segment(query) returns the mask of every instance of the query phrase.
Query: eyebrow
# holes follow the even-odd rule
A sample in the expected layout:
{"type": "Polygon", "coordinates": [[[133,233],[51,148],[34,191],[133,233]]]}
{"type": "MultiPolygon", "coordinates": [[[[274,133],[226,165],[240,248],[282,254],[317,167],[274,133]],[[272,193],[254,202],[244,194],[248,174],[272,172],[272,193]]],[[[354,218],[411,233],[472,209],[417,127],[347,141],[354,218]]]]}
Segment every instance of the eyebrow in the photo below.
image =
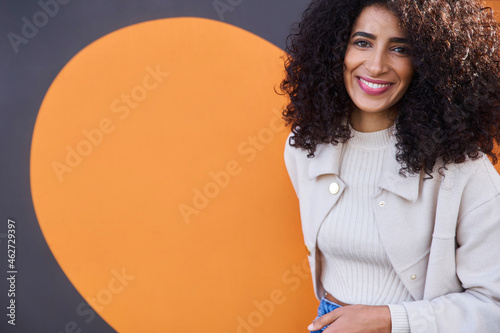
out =
{"type": "MultiPolygon", "coordinates": [[[[358,36],[359,36],[371,39],[376,40],[376,36],[372,34],[360,31],[355,33],[350,37],[352,38],[358,36]]],[[[388,40],[393,43],[397,43],[410,44],[408,39],[406,38],[394,37],[392,37],[388,40]]]]}

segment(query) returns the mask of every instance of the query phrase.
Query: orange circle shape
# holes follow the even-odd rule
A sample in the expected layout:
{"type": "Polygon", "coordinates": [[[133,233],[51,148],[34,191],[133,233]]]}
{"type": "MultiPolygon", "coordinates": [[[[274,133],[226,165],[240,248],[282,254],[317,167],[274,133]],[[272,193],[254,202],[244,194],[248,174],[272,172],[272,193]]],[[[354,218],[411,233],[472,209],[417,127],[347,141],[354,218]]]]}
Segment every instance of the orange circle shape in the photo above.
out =
{"type": "MultiPolygon", "coordinates": [[[[191,330],[222,333],[303,332],[315,315],[316,302],[313,295],[300,228],[297,200],[288,179],[282,157],[287,131],[279,115],[286,98],[275,93],[283,74],[283,51],[266,41],[244,30],[221,22],[198,18],[174,18],[146,22],[120,29],[97,40],[77,54],[61,71],[46,94],[40,109],[33,136],[31,156],[31,183],[34,206],[45,239],[63,271],[78,291],[100,316],[119,332],[170,332],[191,330]]],[[[75,308],[76,321],[83,330],[92,319],[89,306],[75,308]]]]}

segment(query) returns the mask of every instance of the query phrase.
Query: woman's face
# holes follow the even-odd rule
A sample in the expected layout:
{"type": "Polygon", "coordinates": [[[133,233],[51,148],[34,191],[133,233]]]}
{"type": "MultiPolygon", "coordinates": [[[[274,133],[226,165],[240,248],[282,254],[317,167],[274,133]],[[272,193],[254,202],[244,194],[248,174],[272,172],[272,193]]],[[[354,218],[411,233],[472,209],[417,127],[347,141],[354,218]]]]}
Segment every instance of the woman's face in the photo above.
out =
{"type": "Polygon", "coordinates": [[[351,99],[362,114],[369,113],[382,113],[388,115],[391,109],[403,96],[409,87],[414,71],[412,62],[408,53],[410,46],[405,35],[399,27],[399,19],[391,12],[381,6],[374,5],[368,7],[363,10],[354,25],[347,48],[344,61],[345,68],[344,73],[344,80],[347,91],[351,99]]]}

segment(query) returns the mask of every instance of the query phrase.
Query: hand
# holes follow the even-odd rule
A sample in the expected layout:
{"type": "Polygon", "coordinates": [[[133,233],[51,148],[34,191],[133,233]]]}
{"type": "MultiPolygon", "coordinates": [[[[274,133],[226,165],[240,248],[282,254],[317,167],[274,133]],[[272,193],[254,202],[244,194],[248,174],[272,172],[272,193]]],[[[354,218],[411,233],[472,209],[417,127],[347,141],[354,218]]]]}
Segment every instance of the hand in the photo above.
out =
{"type": "Polygon", "coordinates": [[[324,315],[313,322],[307,329],[311,331],[319,330],[325,326],[330,325],[323,333],[391,333],[391,314],[388,306],[349,305],[347,306],[338,308],[324,315]]]}

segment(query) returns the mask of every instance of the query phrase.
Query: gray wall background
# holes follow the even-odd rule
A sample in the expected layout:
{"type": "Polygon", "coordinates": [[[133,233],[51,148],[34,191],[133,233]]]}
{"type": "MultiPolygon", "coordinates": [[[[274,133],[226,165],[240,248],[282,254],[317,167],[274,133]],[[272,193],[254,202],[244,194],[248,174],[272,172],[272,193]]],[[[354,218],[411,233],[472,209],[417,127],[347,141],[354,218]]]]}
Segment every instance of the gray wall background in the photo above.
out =
{"type": "Polygon", "coordinates": [[[32,134],[39,107],[52,81],[67,62],[83,48],[97,39],[115,30],[140,22],[163,18],[189,16],[219,20],[245,29],[267,40],[283,49],[292,23],[298,21],[301,13],[308,4],[309,0],[219,0],[233,9],[219,14],[211,0],[59,0],[57,13],[53,4],[56,0],[0,0],[0,225],[0,290],[0,332],[45,332],[49,333],[70,332],[87,332],[98,333],[115,332],[112,328],[98,316],[88,313],[84,315],[78,314],[76,308],[84,301],[65,276],[52,255],[44,239],[35,215],[31,198],[29,171],[30,149],[32,134]],[[7,219],[16,220],[16,266],[18,272],[16,278],[16,326],[7,325],[8,288],[7,278],[7,219]],[[12,46],[8,36],[11,32],[23,37],[22,28],[26,19],[33,23],[34,15],[43,23],[43,16],[37,15],[43,4],[52,3],[53,17],[49,16],[45,25],[40,24],[38,31],[25,31],[30,37],[16,47],[12,46]]]}

